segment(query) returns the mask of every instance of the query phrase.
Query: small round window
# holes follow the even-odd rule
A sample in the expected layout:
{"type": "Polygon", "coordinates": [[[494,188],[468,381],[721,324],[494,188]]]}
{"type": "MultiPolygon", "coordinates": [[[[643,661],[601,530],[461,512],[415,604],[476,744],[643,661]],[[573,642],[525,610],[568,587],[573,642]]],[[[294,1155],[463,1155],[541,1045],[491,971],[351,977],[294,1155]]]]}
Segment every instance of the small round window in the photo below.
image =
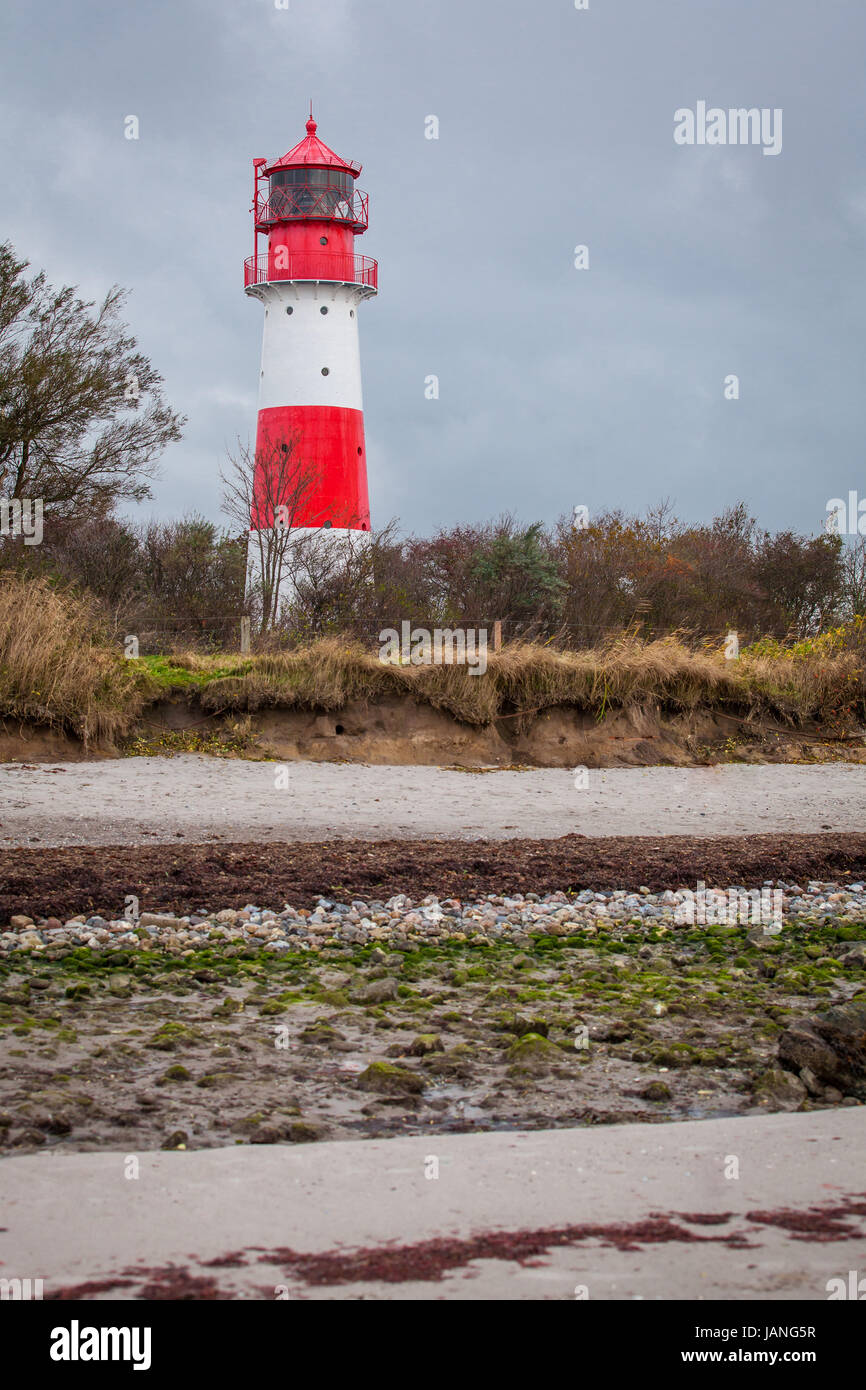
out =
{"type": "Polygon", "coordinates": [[[329,311],[327,306],[322,306],[319,312],[323,315],[327,315],[329,311]]]}
{"type": "Polygon", "coordinates": [[[328,245],[328,239],[325,235],[320,238],[320,245],[324,246],[328,245]]]}
{"type": "Polygon", "coordinates": [[[326,367],[322,369],[321,374],[324,376],[330,375],[329,374],[330,369],[326,367]]]}
{"type": "Polygon", "coordinates": [[[292,315],[294,311],[292,306],[288,306],[286,310],[287,315],[292,315]]]}

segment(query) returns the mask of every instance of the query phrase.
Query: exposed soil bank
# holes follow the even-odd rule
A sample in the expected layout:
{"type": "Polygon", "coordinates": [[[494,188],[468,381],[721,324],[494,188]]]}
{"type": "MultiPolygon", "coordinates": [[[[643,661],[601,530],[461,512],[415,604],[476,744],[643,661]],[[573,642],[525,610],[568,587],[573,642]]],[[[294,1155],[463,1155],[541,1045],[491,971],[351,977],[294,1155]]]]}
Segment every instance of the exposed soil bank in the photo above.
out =
{"type": "Polygon", "coordinates": [[[766,878],[793,881],[855,879],[866,875],[866,833],[730,837],[566,837],[556,840],[415,841],[411,840],[164,846],[117,846],[0,850],[0,925],[16,914],[64,919],[79,913],[119,916],[127,894],[137,895],[141,911],[190,912],[248,905],[311,907],[316,897],[336,892],[368,899],[406,892],[417,900],[429,893],[464,898],[485,893],[578,891],[646,887],[653,891],[697,885],[759,887],[766,878]]]}
{"type": "MultiPolygon", "coordinates": [[[[796,728],[766,716],[734,714],[701,707],[687,714],[665,711],[656,700],[609,712],[600,720],[592,713],[565,706],[545,709],[535,714],[504,714],[489,726],[475,726],[407,695],[369,702],[355,699],[336,711],[269,708],[242,715],[205,712],[193,695],[164,700],[147,708],[128,741],[138,752],[170,748],[245,751],[245,755],[292,761],[343,761],[379,765],[454,765],[464,767],[525,765],[537,767],[699,766],[718,761],[773,762],[866,760],[866,733],[846,730],[844,736],[809,719],[796,728]]],[[[87,750],[74,736],[8,720],[0,726],[0,761],[117,756],[121,749],[111,744],[92,744],[87,750]]]]}

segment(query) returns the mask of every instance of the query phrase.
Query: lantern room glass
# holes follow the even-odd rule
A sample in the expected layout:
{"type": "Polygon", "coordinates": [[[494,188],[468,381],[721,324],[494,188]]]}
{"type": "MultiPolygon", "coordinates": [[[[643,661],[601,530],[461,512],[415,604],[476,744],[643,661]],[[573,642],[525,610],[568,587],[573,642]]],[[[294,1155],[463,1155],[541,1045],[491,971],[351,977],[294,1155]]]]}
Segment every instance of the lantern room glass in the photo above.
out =
{"type": "Polygon", "coordinates": [[[354,184],[352,176],[344,170],[302,167],[274,172],[269,178],[269,202],[271,214],[279,218],[326,217],[339,215],[351,201],[354,184]]]}

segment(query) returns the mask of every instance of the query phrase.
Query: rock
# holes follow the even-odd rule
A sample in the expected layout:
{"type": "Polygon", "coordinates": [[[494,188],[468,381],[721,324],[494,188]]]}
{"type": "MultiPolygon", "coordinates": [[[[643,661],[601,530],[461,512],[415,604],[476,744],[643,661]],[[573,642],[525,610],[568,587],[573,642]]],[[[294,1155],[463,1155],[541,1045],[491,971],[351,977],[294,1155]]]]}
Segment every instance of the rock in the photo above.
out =
{"type": "Polygon", "coordinates": [[[437,1052],[443,1052],[444,1048],[440,1036],[433,1034],[423,1034],[417,1036],[406,1050],[406,1055],[413,1056],[423,1056],[437,1052]]]}
{"type": "Polygon", "coordinates": [[[285,1137],[292,1143],[305,1143],[316,1142],[322,1139],[326,1132],[323,1126],[303,1121],[295,1121],[288,1126],[285,1137]]]}
{"type": "Polygon", "coordinates": [[[414,1072],[387,1062],[373,1062],[357,1077],[357,1085],[359,1089],[370,1092],[389,1095],[416,1095],[423,1091],[425,1084],[424,1079],[414,1072]]]}
{"type": "Polygon", "coordinates": [[[11,1139],[9,1144],[13,1147],[40,1146],[46,1142],[44,1133],[37,1129],[26,1129],[18,1131],[11,1139]]]}
{"type": "Polygon", "coordinates": [[[669,1087],[661,1081],[656,1080],[651,1082],[637,1093],[642,1098],[651,1101],[657,1102],[669,1100],[673,1097],[669,1087]]]}
{"type": "Polygon", "coordinates": [[[775,928],[775,924],[769,923],[766,927],[773,927],[773,930],[768,930],[763,926],[754,926],[747,933],[748,944],[759,950],[775,949],[778,940],[779,930],[775,928]]]}
{"type": "Polygon", "coordinates": [[[177,1130],[168,1135],[161,1145],[161,1149],[166,1150],[185,1150],[189,1143],[189,1135],[184,1131],[177,1130]]]}
{"type": "MultiPolygon", "coordinates": [[[[138,920],[138,925],[145,927],[151,926],[157,928],[172,929],[177,928],[179,924],[178,919],[173,916],[146,912],[141,914],[138,920]]],[[[222,916],[222,914],[218,914],[218,921],[222,916]]],[[[91,919],[91,925],[93,925],[93,919],[91,919]]],[[[100,921],[97,925],[101,925],[100,921]]]]}
{"type": "Polygon", "coordinates": [[[201,1089],[211,1089],[230,1084],[238,1079],[237,1074],[229,1071],[218,1071],[203,1075],[196,1082],[196,1086],[201,1089]]]}
{"type": "Polygon", "coordinates": [[[754,1089],[755,1098],[758,1104],[773,1110],[795,1109],[800,1107],[808,1094],[806,1087],[799,1077],[781,1068],[770,1068],[757,1079],[754,1089]]]}
{"type": "Polygon", "coordinates": [[[174,1064],[160,1077],[156,1080],[157,1085],[169,1084],[175,1082],[183,1082],[191,1079],[191,1074],[185,1066],[178,1064],[174,1064]]]}
{"type": "Polygon", "coordinates": [[[799,1073],[801,1079],[810,1095],[816,1098],[822,1098],[825,1092],[824,1088],[820,1083],[814,1073],[807,1067],[803,1067],[799,1073]]]}
{"type": "Polygon", "coordinates": [[[307,1044],[320,1044],[327,1045],[345,1041],[344,1035],[323,1019],[318,1019],[305,1026],[300,1035],[300,1042],[307,1044]]]}
{"type": "Polygon", "coordinates": [[[34,919],[22,914],[17,914],[10,917],[9,925],[12,930],[21,930],[34,925],[34,919]]]}
{"type": "Polygon", "coordinates": [[[244,1010],[244,1003],[231,997],[226,997],[221,1003],[215,1006],[212,1012],[212,1017],[228,1017],[244,1010]]]}
{"type": "Polygon", "coordinates": [[[797,1021],[785,1030],[779,1040],[778,1055],[782,1066],[799,1074],[806,1067],[820,1083],[862,1100],[866,1100],[866,994],[862,994],[847,1003],[797,1021]]]}
{"type": "Polygon", "coordinates": [[[517,1074],[525,1072],[536,1074],[547,1070],[554,1061],[563,1061],[563,1055],[560,1049],[539,1033],[527,1033],[515,1041],[509,1048],[505,1057],[511,1064],[511,1072],[517,1074]]]}
{"type": "Polygon", "coordinates": [[[593,1034],[593,1041],[607,1042],[616,1044],[628,1040],[632,1035],[632,1026],[623,1021],[613,1021],[609,1023],[602,1023],[593,1034]]]}
{"type": "Polygon", "coordinates": [[[374,981],[359,991],[354,997],[355,1002],[370,1004],[377,1004],[395,1000],[398,996],[398,983],[396,979],[390,977],[374,981]]]}

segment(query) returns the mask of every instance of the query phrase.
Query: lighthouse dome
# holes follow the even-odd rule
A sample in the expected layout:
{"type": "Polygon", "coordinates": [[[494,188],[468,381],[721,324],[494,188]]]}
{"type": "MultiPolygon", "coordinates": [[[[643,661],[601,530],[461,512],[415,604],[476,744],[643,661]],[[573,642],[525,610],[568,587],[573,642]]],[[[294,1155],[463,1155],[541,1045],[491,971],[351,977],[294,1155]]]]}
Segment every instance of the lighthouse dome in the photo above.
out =
{"type": "Polygon", "coordinates": [[[362,165],[344,160],[320,140],[317,135],[317,124],[311,116],[306,124],[307,136],[265,171],[269,175],[282,170],[305,168],[318,168],[344,172],[354,179],[361,173],[362,165]]]}

